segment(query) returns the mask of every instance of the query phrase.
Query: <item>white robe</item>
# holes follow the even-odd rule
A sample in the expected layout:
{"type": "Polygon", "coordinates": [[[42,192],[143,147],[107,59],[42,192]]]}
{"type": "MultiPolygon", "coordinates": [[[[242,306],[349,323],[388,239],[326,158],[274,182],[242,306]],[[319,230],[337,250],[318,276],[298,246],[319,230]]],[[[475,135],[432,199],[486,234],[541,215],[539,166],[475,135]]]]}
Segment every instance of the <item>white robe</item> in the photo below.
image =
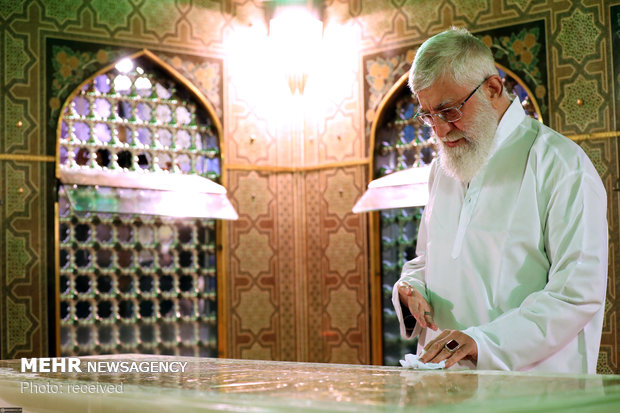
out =
{"type": "MultiPolygon", "coordinates": [[[[476,340],[478,348],[477,369],[580,373],[595,373],[601,337],[607,279],[608,231],[606,216],[606,193],[598,174],[582,149],[567,138],[526,116],[519,102],[516,98],[499,122],[490,159],[467,186],[448,176],[435,161],[429,180],[430,198],[423,215],[418,235],[417,257],[405,264],[400,278],[422,293],[434,310],[434,319],[440,329],[459,329],[476,340]]],[[[412,333],[407,335],[403,321],[403,315],[395,285],[393,292],[393,301],[404,338],[412,338],[419,334],[419,349],[439,333],[416,325],[412,333]]]]}

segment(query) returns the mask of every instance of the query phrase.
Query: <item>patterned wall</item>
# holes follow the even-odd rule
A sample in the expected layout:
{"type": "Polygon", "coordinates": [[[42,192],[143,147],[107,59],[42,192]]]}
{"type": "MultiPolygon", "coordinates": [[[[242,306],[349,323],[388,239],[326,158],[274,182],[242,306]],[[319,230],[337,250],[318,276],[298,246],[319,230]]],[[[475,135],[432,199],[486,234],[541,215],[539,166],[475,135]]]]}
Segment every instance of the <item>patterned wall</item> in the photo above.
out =
{"type": "Polygon", "coordinates": [[[303,175],[295,173],[232,172],[229,180],[237,210],[241,211],[239,220],[231,225],[230,236],[231,259],[230,264],[232,294],[231,357],[292,360],[331,361],[357,363],[368,361],[369,348],[368,323],[368,263],[365,255],[367,234],[365,217],[351,214],[351,206],[360,195],[365,183],[363,174],[355,167],[310,172],[303,175]]]}
{"type": "Polygon", "coordinates": [[[371,335],[369,217],[349,212],[368,182],[371,151],[368,130],[381,95],[405,69],[412,52],[424,39],[454,24],[479,32],[497,33],[490,43],[531,72],[531,90],[544,102],[547,124],[577,139],[594,161],[609,191],[610,273],[608,308],[604,329],[602,371],[620,371],[618,356],[617,248],[619,244],[617,176],[616,89],[618,82],[617,33],[617,1],[489,0],[326,0],[324,41],[302,100],[291,97],[268,48],[267,29],[261,0],[32,0],[19,2],[0,0],[0,221],[0,332],[0,358],[47,354],[51,350],[49,308],[55,303],[48,293],[54,266],[53,176],[56,145],[54,110],[79,79],[124,53],[149,48],[193,82],[217,109],[223,124],[224,183],[240,215],[239,221],[223,225],[227,283],[223,302],[227,311],[219,317],[223,328],[222,354],[231,357],[366,363],[373,361],[371,335]],[[504,28],[522,25],[524,32],[505,39],[504,28]],[[546,68],[547,75],[537,78],[533,68],[546,68]],[[382,58],[388,65],[367,65],[382,58]]]}

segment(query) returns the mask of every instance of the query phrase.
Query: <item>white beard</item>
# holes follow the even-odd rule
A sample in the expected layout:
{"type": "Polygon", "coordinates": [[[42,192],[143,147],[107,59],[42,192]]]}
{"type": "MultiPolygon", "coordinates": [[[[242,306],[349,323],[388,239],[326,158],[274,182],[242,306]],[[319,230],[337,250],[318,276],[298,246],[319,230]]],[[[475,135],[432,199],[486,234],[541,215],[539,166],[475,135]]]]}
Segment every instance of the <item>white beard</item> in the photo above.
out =
{"type": "Polygon", "coordinates": [[[498,117],[490,103],[485,97],[482,97],[475,113],[472,121],[466,132],[458,130],[449,132],[444,139],[450,141],[455,141],[464,137],[464,142],[452,148],[448,147],[443,141],[434,134],[435,138],[439,143],[440,161],[440,165],[445,172],[450,176],[464,183],[468,183],[485,164],[489,158],[495,133],[498,125],[498,117]]]}

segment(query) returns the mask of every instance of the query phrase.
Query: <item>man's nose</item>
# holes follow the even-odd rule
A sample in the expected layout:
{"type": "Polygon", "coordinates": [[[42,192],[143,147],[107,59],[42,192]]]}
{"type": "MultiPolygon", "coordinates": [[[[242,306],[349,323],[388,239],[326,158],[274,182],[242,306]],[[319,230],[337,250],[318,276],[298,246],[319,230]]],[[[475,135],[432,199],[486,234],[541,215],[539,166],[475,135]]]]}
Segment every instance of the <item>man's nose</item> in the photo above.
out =
{"type": "Polygon", "coordinates": [[[447,122],[442,120],[435,116],[434,121],[433,129],[437,137],[441,138],[445,136],[452,130],[453,126],[450,122],[447,122]]]}

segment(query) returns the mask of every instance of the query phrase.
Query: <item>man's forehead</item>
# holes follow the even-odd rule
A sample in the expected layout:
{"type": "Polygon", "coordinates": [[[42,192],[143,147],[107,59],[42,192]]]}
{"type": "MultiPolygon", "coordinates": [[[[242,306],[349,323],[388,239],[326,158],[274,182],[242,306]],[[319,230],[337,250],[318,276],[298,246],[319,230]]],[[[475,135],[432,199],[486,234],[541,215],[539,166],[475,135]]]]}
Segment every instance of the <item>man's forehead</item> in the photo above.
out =
{"type": "Polygon", "coordinates": [[[437,81],[427,88],[421,90],[416,93],[416,96],[420,104],[424,109],[435,111],[454,106],[459,103],[459,99],[461,99],[462,90],[462,86],[457,85],[456,82],[449,80],[444,80],[440,81],[437,81]]]}

